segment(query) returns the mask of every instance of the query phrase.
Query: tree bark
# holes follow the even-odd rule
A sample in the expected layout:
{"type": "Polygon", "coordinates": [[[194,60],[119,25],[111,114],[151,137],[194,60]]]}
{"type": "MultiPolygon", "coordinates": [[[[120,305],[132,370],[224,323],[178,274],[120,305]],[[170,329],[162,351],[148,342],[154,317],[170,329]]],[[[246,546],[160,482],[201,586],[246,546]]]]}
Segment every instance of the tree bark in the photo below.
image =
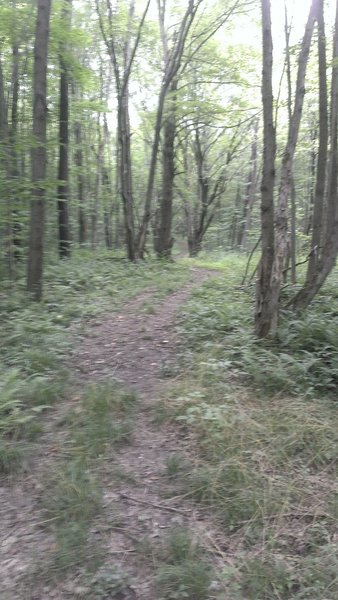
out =
{"type": "Polygon", "coordinates": [[[59,121],[59,155],[58,178],[58,187],[57,194],[58,200],[57,204],[58,220],[58,231],[59,237],[58,246],[60,259],[70,258],[71,252],[71,243],[68,206],[69,200],[69,171],[68,158],[69,136],[69,108],[67,67],[64,61],[60,56],[60,98],[59,121]]]}
{"type": "Polygon", "coordinates": [[[74,125],[75,145],[76,145],[75,156],[75,163],[77,171],[77,179],[78,213],[78,239],[80,247],[86,245],[87,229],[85,207],[85,190],[83,170],[83,159],[82,136],[82,130],[80,121],[76,121],[74,125]]]}
{"type": "Polygon", "coordinates": [[[164,124],[163,143],[163,162],[162,185],[162,190],[159,215],[159,224],[156,235],[156,245],[155,250],[160,258],[170,259],[173,244],[172,231],[172,210],[174,186],[175,168],[175,152],[174,148],[176,133],[176,101],[177,81],[173,80],[170,89],[170,95],[168,98],[168,103],[167,116],[164,124]]]}
{"type": "Polygon", "coordinates": [[[262,252],[256,290],[255,329],[257,337],[262,338],[268,335],[271,329],[273,314],[271,298],[271,280],[274,257],[274,196],[275,174],[276,134],[274,124],[272,79],[273,57],[273,49],[271,27],[271,11],[270,0],[261,0],[263,56],[262,91],[263,113],[263,169],[261,187],[261,216],[262,252]]]}
{"type": "Polygon", "coordinates": [[[5,85],[1,57],[0,55],[0,161],[7,179],[4,183],[2,191],[4,197],[4,201],[6,213],[5,230],[5,237],[6,259],[9,277],[12,282],[15,278],[15,263],[12,240],[13,236],[12,227],[12,211],[10,194],[10,190],[8,184],[10,177],[11,168],[10,163],[10,147],[9,136],[8,113],[8,107],[5,94],[5,85]]]}
{"type": "Polygon", "coordinates": [[[256,196],[257,188],[257,174],[258,170],[257,159],[257,138],[259,122],[257,119],[254,125],[254,138],[251,147],[250,168],[247,182],[246,191],[242,215],[242,219],[238,235],[237,244],[240,248],[246,249],[247,245],[247,236],[250,229],[251,215],[256,196]]]}
{"type": "MultiPolygon", "coordinates": [[[[262,184],[262,251],[261,272],[259,278],[256,314],[256,334],[261,337],[276,333],[278,322],[280,291],[288,255],[288,202],[292,185],[292,177],[294,157],[299,132],[305,92],[305,78],[313,31],[317,13],[317,0],[312,0],[309,14],[301,46],[298,62],[298,70],[293,111],[289,126],[288,139],[283,155],[282,161],[276,218],[273,235],[274,239],[274,248],[269,247],[272,241],[272,234],[263,230],[271,228],[271,217],[274,213],[273,200],[274,177],[269,176],[266,169],[266,174],[270,180],[268,187],[270,197],[268,210],[269,216],[267,227],[263,216],[265,200],[269,200],[262,184]],[[262,271],[265,275],[262,280],[262,271]]],[[[263,103],[266,94],[270,111],[272,99],[272,87],[271,83],[272,69],[269,73],[269,82],[264,80],[264,66],[263,68],[263,103]]],[[[263,52],[263,60],[267,68],[268,55],[270,55],[272,64],[272,50],[271,27],[268,27],[269,39],[263,52]]],[[[273,158],[275,156],[275,142],[271,137],[271,127],[267,122],[266,127],[269,132],[269,151],[274,150],[273,158]],[[274,143],[274,149],[270,145],[274,143]]],[[[263,14],[263,29],[266,25],[265,10],[270,10],[270,2],[262,0],[263,14]]],[[[265,167],[271,171],[271,160],[265,157],[266,163],[265,167]]],[[[267,151],[266,144],[268,140],[264,140],[264,152],[267,151]]]]}
{"type": "MultiPolygon", "coordinates": [[[[319,259],[317,263],[312,276],[307,278],[303,287],[291,302],[294,310],[299,311],[304,309],[311,303],[335,265],[338,251],[338,210],[337,206],[338,198],[337,190],[338,180],[338,141],[337,137],[338,127],[338,0],[336,2],[336,13],[333,44],[333,54],[331,88],[330,127],[330,135],[331,145],[327,170],[327,209],[325,235],[323,238],[323,248],[319,259]]],[[[324,182],[317,180],[321,195],[324,182]]],[[[325,119],[322,115],[323,122],[325,125],[325,119]]],[[[324,133],[324,143],[325,141],[325,131],[324,133]]]]}
{"type": "Polygon", "coordinates": [[[129,83],[131,71],[139,44],[144,23],[149,8],[150,0],[148,0],[138,25],[136,36],[133,44],[131,44],[131,27],[134,19],[135,5],[135,0],[131,0],[128,19],[128,30],[123,49],[122,64],[119,64],[119,58],[117,54],[116,42],[113,31],[113,10],[110,0],[107,0],[108,27],[105,23],[100,8],[98,0],[96,0],[96,8],[99,19],[101,32],[112,63],[115,79],[117,102],[117,121],[119,152],[119,181],[123,205],[127,254],[130,261],[135,261],[138,256],[135,239],[134,210],[132,166],[130,137],[129,98],[129,83]]]}
{"type": "Polygon", "coordinates": [[[168,46],[167,35],[164,29],[164,14],[165,4],[159,3],[159,16],[164,54],[165,67],[159,97],[156,118],[153,144],[148,179],[145,202],[143,215],[137,241],[139,258],[143,258],[148,228],[151,217],[151,211],[159,145],[166,97],[173,81],[178,81],[177,77],[181,66],[182,58],[187,38],[201,0],[188,0],[188,5],[175,40],[173,47],[169,53],[168,46]]]}
{"type": "Polygon", "coordinates": [[[37,302],[42,299],[43,271],[43,247],[45,223],[45,190],[46,166],[47,160],[46,143],[47,107],[46,101],[47,93],[47,67],[48,47],[51,0],[38,0],[34,53],[33,111],[33,135],[35,142],[32,152],[32,193],[27,274],[27,290],[37,302]]]}
{"type": "Polygon", "coordinates": [[[275,251],[272,276],[271,281],[271,298],[273,317],[271,324],[271,333],[274,334],[277,328],[278,318],[280,289],[287,258],[288,254],[288,202],[292,187],[294,158],[300,126],[305,93],[305,78],[312,37],[317,13],[317,8],[318,0],[312,0],[312,2],[303,38],[298,61],[298,68],[294,104],[292,115],[289,125],[288,139],[283,156],[280,177],[280,183],[278,199],[278,205],[275,228],[275,251]]]}

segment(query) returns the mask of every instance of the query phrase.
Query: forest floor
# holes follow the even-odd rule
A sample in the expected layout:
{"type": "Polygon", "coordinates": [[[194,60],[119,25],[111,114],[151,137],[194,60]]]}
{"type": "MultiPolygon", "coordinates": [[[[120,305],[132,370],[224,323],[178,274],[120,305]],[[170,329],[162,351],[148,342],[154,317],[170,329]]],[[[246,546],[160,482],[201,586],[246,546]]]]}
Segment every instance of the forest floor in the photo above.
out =
{"type": "Polygon", "coordinates": [[[252,333],[253,287],[242,284],[245,257],[232,254],[220,257],[204,255],[197,260],[183,259],[168,266],[152,260],[135,266],[105,254],[92,258],[82,254],[66,264],[49,266],[44,303],[36,307],[22,291],[0,295],[0,320],[5,342],[0,348],[0,507],[0,554],[1,576],[0,600],[336,600],[338,596],[338,490],[337,486],[338,440],[337,386],[338,378],[338,338],[337,281],[333,277],[316,303],[302,317],[288,314],[281,319],[278,339],[262,344],[252,333]]]}
{"type": "Polygon", "coordinates": [[[156,418],[156,407],[163,390],[171,383],[177,364],[180,339],[176,327],[178,313],[195,288],[211,277],[220,274],[206,269],[192,268],[190,281],[161,301],[153,300],[154,289],[146,289],[116,312],[91,319],[68,363],[75,375],[75,392],[71,400],[57,409],[51,422],[47,423],[39,453],[25,469],[29,474],[10,481],[9,485],[2,488],[0,500],[2,509],[0,562],[2,571],[1,600],[44,600],[48,598],[117,598],[121,600],[159,600],[154,585],[154,561],[163,537],[173,530],[187,528],[205,543],[217,548],[218,533],[206,511],[192,503],[186,495],[177,495],[170,478],[170,460],[175,471],[175,458],[180,452],[180,458],[192,451],[186,445],[181,428],[166,423],[161,425],[156,418]],[[104,483],[103,498],[103,510],[90,533],[96,538],[101,535],[105,551],[104,568],[117,567],[115,579],[104,575],[97,587],[103,586],[102,594],[91,591],[83,582],[83,569],[77,575],[65,576],[62,582],[49,581],[47,557],[57,550],[53,536],[45,530],[45,513],[41,506],[41,496],[45,494],[45,480],[64,454],[68,439],[62,427],[63,420],[68,421],[69,407],[77,403],[82,389],[88,385],[105,383],[111,379],[117,380],[126,388],[135,392],[137,398],[131,442],[118,447],[100,466],[100,475],[104,483]]]}

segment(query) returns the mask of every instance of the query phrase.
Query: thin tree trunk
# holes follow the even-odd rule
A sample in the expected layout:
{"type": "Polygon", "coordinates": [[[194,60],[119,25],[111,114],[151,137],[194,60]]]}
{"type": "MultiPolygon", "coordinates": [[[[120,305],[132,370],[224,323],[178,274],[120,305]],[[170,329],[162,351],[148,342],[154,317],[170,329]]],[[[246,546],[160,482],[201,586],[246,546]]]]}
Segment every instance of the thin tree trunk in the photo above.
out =
{"type": "MultiPolygon", "coordinates": [[[[9,180],[10,172],[10,167],[9,152],[10,148],[9,141],[8,112],[8,108],[5,93],[5,86],[3,73],[1,55],[0,58],[0,160],[7,177],[9,180]]],[[[10,196],[7,181],[3,187],[3,192],[5,199],[6,214],[5,229],[5,237],[6,259],[9,277],[12,282],[15,278],[15,264],[12,240],[12,208],[10,202],[10,196]]]]}
{"type": "Polygon", "coordinates": [[[131,71],[139,44],[143,27],[150,3],[148,0],[138,25],[135,41],[131,47],[131,31],[135,9],[135,0],[131,0],[129,8],[127,37],[124,44],[122,62],[122,67],[119,63],[116,48],[116,41],[113,32],[113,12],[111,2],[107,0],[108,27],[103,18],[98,0],[96,0],[96,9],[99,17],[100,29],[112,63],[114,72],[117,98],[117,121],[120,169],[120,183],[124,214],[127,253],[129,260],[134,261],[137,257],[135,240],[134,209],[132,177],[132,169],[130,135],[129,102],[129,83],[131,71]]]}
{"type": "MultiPolygon", "coordinates": [[[[12,46],[12,95],[11,118],[11,122],[9,130],[10,160],[9,171],[10,177],[15,187],[20,175],[18,160],[18,153],[16,148],[17,142],[18,118],[19,90],[19,45],[15,39],[12,46]]],[[[22,233],[22,227],[19,214],[19,199],[17,196],[17,192],[12,189],[11,194],[11,201],[12,205],[11,209],[12,235],[13,253],[15,261],[19,261],[21,257],[22,233]]],[[[17,4],[13,1],[13,9],[15,10],[17,4]]]]}
{"type": "Polygon", "coordinates": [[[32,150],[32,191],[30,233],[28,253],[27,280],[27,289],[36,301],[41,300],[43,279],[43,249],[45,218],[45,189],[46,165],[47,161],[46,146],[47,107],[46,101],[47,93],[47,67],[48,47],[51,0],[38,0],[34,55],[33,111],[33,134],[35,141],[35,146],[32,150]]]}
{"type": "Polygon", "coordinates": [[[135,242],[134,207],[132,181],[132,165],[131,156],[130,133],[130,125],[128,99],[128,87],[126,87],[122,95],[118,97],[118,134],[120,150],[120,181],[124,215],[126,241],[128,260],[135,261],[137,257],[135,242]]]}
{"type": "Polygon", "coordinates": [[[165,2],[162,8],[159,2],[159,11],[161,34],[164,50],[165,70],[159,95],[151,158],[148,179],[145,202],[143,215],[137,241],[139,258],[143,257],[146,241],[147,232],[151,215],[151,208],[153,197],[158,151],[166,96],[174,79],[177,81],[177,76],[180,69],[183,54],[188,34],[195,17],[200,1],[189,0],[187,8],[181,23],[179,31],[176,37],[175,43],[170,53],[168,51],[168,44],[166,34],[164,30],[164,16],[165,2]]]}
{"type": "MultiPolygon", "coordinates": [[[[291,259],[291,281],[294,285],[296,282],[296,193],[293,170],[293,167],[290,174],[290,196],[291,218],[291,228],[290,251],[290,255],[287,259],[287,264],[291,259]]],[[[288,91],[288,106],[289,128],[292,120],[292,92],[291,71],[290,48],[290,39],[291,27],[289,27],[288,20],[287,7],[285,3],[285,40],[286,62],[287,83],[288,91]]],[[[285,268],[283,277],[284,283],[286,283],[288,268],[285,268]]]]}
{"type": "Polygon", "coordinates": [[[74,125],[75,143],[76,147],[75,156],[75,163],[77,170],[77,185],[78,207],[78,240],[80,246],[84,246],[86,242],[86,236],[87,230],[85,208],[85,202],[83,166],[82,132],[81,123],[77,120],[74,125]]]}
{"type": "Polygon", "coordinates": [[[293,112],[290,120],[288,138],[282,161],[275,229],[275,248],[273,270],[271,280],[271,307],[272,311],[271,332],[273,335],[277,331],[280,290],[288,254],[288,202],[292,186],[294,156],[298,139],[305,93],[305,79],[307,66],[314,26],[317,15],[317,4],[318,0],[312,0],[307,23],[305,29],[298,61],[298,69],[293,112]]]}
{"type": "Polygon", "coordinates": [[[312,231],[311,248],[306,279],[307,282],[311,281],[317,267],[320,254],[320,249],[322,233],[323,214],[325,191],[326,172],[328,149],[328,103],[327,80],[326,41],[324,15],[324,0],[319,0],[318,21],[318,57],[319,79],[319,141],[316,182],[312,221],[312,231]]]}
{"type": "Polygon", "coordinates": [[[251,146],[250,168],[248,178],[244,203],[242,217],[242,221],[239,230],[237,244],[240,248],[246,249],[247,243],[247,237],[250,226],[252,209],[256,198],[257,186],[257,137],[259,121],[257,119],[254,126],[254,139],[251,146]]]}
{"type": "Polygon", "coordinates": [[[262,339],[270,333],[273,314],[271,302],[271,279],[274,256],[274,196],[275,174],[276,134],[274,124],[272,78],[273,56],[273,49],[271,27],[271,11],[270,0],[261,0],[262,22],[263,52],[262,95],[263,107],[263,168],[261,188],[261,216],[262,252],[257,283],[256,294],[255,327],[256,335],[262,339]]]}
{"type": "Polygon", "coordinates": [[[291,302],[294,309],[298,311],[302,310],[308,306],[316,295],[335,265],[338,251],[338,217],[337,202],[338,166],[338,142],[337,138],[338,122],[338,9],[338,0],[336,2],[336,13],[333,46],[332,77],[331,84],[331,100],[330,133],[331,145],[329,159],[329,164],[327,170],[327,212],[325,238],[320,259],[317,263],[314,273],[311,278],[307,278],[305,285],[291,302]]]}
{"type": "Polygon", "coordinates": [[[69,188],[68,184],[69,174],[68,157],[69,135],[68,126],[69,128],[69,112],[68,89],[68,78],[64,61],[60,57],[60,66],[61,70],[60,77],[60,98],[59,143],[58,189],[57,192],[58,231],[59,239],[58,243],[59,255],[61,259],[69,258],[71,253],[71,244],[69,224],[69,214],[68,210],[69,194],[69,188]]]}
{"type": "Polygon", "coordinates": [[[173,244],[172,231],[172,210],[175,172],[175,155],[174,146],[176,134],[176,101],[177,81],[174,79],[171,85],[167,118],[164,125],[163,142],[163,165],[162,188],[159,215],[159,222],[156,234],[157,241],[155,249],[159,257],[170,259],[173,244]]]}
{"type": "MultiPolygon", "coordinates": [[[[59,64],[60,66],[60,95],[59,118],[59,153],[57,202],[58,218],[58,224],[59,242],[58,240],[59,256],[62,259],[69,258],[71,253],[71,242],[69,218],[69,165],[68,161],[69,137],[69,85],[68,68],[64,56],[66,48],[64,43],[60,48],[59,64]]],[[[72,0],[66,0],[63,11],[63,20],[69,29],[71,14],[72,0]]]]}

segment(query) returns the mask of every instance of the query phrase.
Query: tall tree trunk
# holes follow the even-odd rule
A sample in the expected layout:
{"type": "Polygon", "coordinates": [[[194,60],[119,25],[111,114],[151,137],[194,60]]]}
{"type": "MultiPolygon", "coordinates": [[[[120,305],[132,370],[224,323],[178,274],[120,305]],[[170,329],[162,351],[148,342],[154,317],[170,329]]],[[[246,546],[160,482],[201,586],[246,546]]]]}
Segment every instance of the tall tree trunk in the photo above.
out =
{"type": "MultiPolygon", "coordinates": [[[[8,108],[5,93],[5,84],[4,80],[1,56],[0,57],[0,163],[6,175],[7,180],[10,178],[10,160],[9,153],[10,149],[9,138],[8,113],[8,108]]],[[[5,239],[6,259],[9,277],[12,282],[15,278],[15,264],[12,240],[13,235],[12,228],[12,209],[10,199],[10,195],[8,187],[8,182],[6,181],[2,191],[5,198],[6,217],[5,226],[5,239]]]]}
{"type": "Polygon", "coordinates": [[[137,257],[135,242],[134,207],[132,180],[132,163],[131,156],[129,106],[128,105],[128,85],[118,98],[118,135],[120,151],[120,181],[124,215],[126,241],[128,260],[135,261],[137,257]]]}
{"type": "MultiPolygon", "coordinates": [[[[317,0],[312,0],[309,14],[301,46],[298,62],[298,68],[294,104],[291,121],[289,125],[288,140],[283,154],[280,178],[280,183],[274,237],[274,249],[272,249],[272,266],[270,274],[270,280],[264,278],[264,286],[258,285],[259,296],[256,311],[256,332],[259,337],[264,337],[271,333],[275,335],[277,328],[281,285],[288,255],[288,204],[292,183],[292,175],[294,158],[302,113],[305,91],[305,78],[307,65],[315,21],[317,16],[317,0]],[[262,296],[261,291],[265,286],[265,291],[262,296]],[[264,319],[261,314],[265,314],[264,319]]],[[[262,254],[264,254],[265,237],[264,232],[264,219],[262,219],[262,254]]],[[[263,102],[268,89],[264,92],[265,87],[268,83],[263,81],[263,102]]],[[[262,5],[269,4],[270,10],[270,3],[262,0],[262,5]]],[[[270,265],[271,255],[267,264],[270,265]]],[[[263,255],[261,265],[263,268],[263,255]]],[[[273,204],[271,205],[273,215],[273,204]]],[[[263,61],[265,55],[263,51],[263,61]]],[[[261,274],[259,280],[261,281],[261,274]]]]}
{"type": "MultiPolygon", "coordinates": [[[[60,95],[59,118],[59,154],[58,177],[58,188],[57,193],[58,201],[57,206],[58,210],[59,256],[62,259],[70,257],[71,251],[71,242],[69,216],[69,166],[68,162],[69,136],[69,94],[68,67],[64,57],[65,49],[65,45],[61,44],[59,61],[60,69],[60,95]]],[[[72,0],[67,0],[63,12],[63,18],[68,28],[71,15],[71,4],[72,0]]]]}
{"type": "Polygon", "coordinates": [[[237,245],[241,248],[246,249],[247,245],[247,236],[250,229],[251,215],[256,196],[257,188],[257,172],[258,168],[257,163],[257,138],[259,122],[257,119],[254,125],[254,139],[251,146],[250,168],[247,183],[243,209],[242,218],[238,234],[237,245]]]}
{"type": "Polygon", "coordinates": [[[80,246],[84,246],[86,242],[87,227],[86,223],[85,202],[85,191],[83,169],[83,159],[82,136],[82,130],[80,121],[76,121],[74,125],[75,143],[76,147],[75,156],[75,163],[77,171],[77,185],[78,207],[78,240],[80,246]]]}
{"type": "Polygon", "coordinates": [[[137,241],[139,258],[143,257],[146,241],[147,232],[151,216],[151,209],[153,197],[155,178],[159,145],[166,97],[173,81],[176,80],[177,87],[178,73],[181,66],[182,58],[187,38],[201,0],[189,0],[186,10],[177,33],[173,47],[169,53],[167,35],[164,25],[165,2],[158,2],[159,10],[159,18],[164,55],[165,68],[159,95],[154,134],[154,138],[148,178],[145,202],[143,215],[137,241]]]}
{"type": "Polygon", "coordinates": [[[32,150],[32,193],[30,227],[30,233],[28,253],[27,278],[27,290],[37,302],[42,298],[43,269],[43,247],[45,223],[45,185],[47,156],[46,151],[47,99],[47,67],[48,47],[51,0],[38,0],[34,55],[33,111],[33,134],[35,141],[35,146],[32,150]]]}
{"type": "MultiPolygon", "coordinates": [[[[292,301],[293,308],[296,310],[302,310],[308,306],[316,295],[335,265],[338,251],[338,209],[337,205],[338,199],[337,195],[338,175],[338,57],[338,0],[336,2],[336,13],[333,46],[332,77],[331,84],[330,129],[330,135],[331,145],[327,170],[327,211],[325,227],[325,236],[323,236],[323,247],[319,260],[316,265],[312,276],[307,278],[303,287],[292,301]]],[[[319,181],[317,176],[316,192],[319,186],[319,200],[320,198],[324,184],[323,180],[319,181]]],[[[323,129],[325,126],[325,114],[320,116],[323,122],[323,129]]],[[[323,145],[325,141],[325,129],[321,133],[324,138],[323,145]]],[[[317,239],[321,238],[320,231],[317,239]]]]}
{"type": "Polygon", "coordinates": [[[323,214],[325,191],[326,173],[328,149],[328,103],[327,80],[326,41],[324,15],[324,0],[319,0],[318,21],[318,58],[319,80],[319,142],[316,179],[312,223],[312,231],[311,248],[306,279],[307,283],[312,280],[320,257],[320,249],[322,233],[323,214]]]}
{"type": "Polygon", "coordinates": [[[280,289],[288,255],[288,201],[290,197],[292,188],[294,158],[298,137],[303,107],[305,92],[305,78],[312,37],[317,14],[317,8],[318,0],[312,0],[312,2],[301,46],[298,62],[298,68],[294,104],[293,110],[289,125],[288,139],[283,156],[280,177],[280,183],[278,199],[278,207],[276,216],[275,233],[275,251],[273,269],[271,281],[271,297],[273,316],[271,326],[271,333],[274,334],[277,328],[279,305],[280,289]]]}
{"type": "Polygon", "coordinates": [[[175,150],[174,150],[176,131],[176,101],[177,81],[173,80],[170,89],[170,95],[168,98],[168,104],[167,115],[164,126],[163,139],[163,162],[162,189],[159,216],[159,223],[156,236],[156,251],[159,257],[164,258],[170,258],[173,244],[172,231],[172,210],[175,172],[175,150]]]}
{"type": "Polygon", "coordinates": [[[274,256],[274,196],[275,174],[276,134],[274,124],[272,78],[273,56],[273,49],[271,27],[271,11],[270,0],[261,0],[263,49],[262,99],[263,103],[263,168],[261,188],[261,211],[262,253],[256,291],[255,330],[258,337],[262,338],[269,334],[273,316],[271,300],[271,279],[274,256]]]}
{"type": "MultiPolygon", "coordinates": [[[[11,121],[9,129],[10,161],[9,170],[9,174],[14,186],[11,192],[11,201],[12,205],[11,209],[12,235],[13,253],[15,261],[19,261],[21,257],[22,233],[22,226],[20,221],[19,200],[16,190],[18,185],[16,185],[20,175],[17,147],[18,114],[19,94],[19,46],[17,40],[14,40],[12,47],[12,92],[11,121]]],[[[13,9],[15,10],[17,2],[13,2],[13,9]]]]}
{"type": "MultiPolygon", "coordinates": [[[[289,247],[290,249],[290,256],[287,257],[287,267],[290,259],[291,261],[291,281],[294,285],[296,282],[296,191],[294,179],[293,166],[290,175],[290,190],[291,236],[289,247]]],[[[291,27],[289,27],[288,18],[287,7],[285,3],[285,41],[286,63],[287,82],[288,94],[288,119],[289,127],[290,129],[292,118],[292,91],[291,68],[290,45],[290,39],[291,27]]],[[[283,280],[286,284],[288,269],[286,267],[283,274],[283,280]]]]}
{"type": "Polygon", "coordinates": [[[127,34],[123,47],[122,66],[119,62],[113,30],[113,12],[110,0],[107,1],[108,23],[104,20],[98,0],[96,0],[96,9],[99,17],[100,29],[112,63],[115,79],[117,99],[117,121],[119,152],[120,180],[120,186],[123,204],[127,253],[129,260],[134,261],[137,257],[137,253],[135,241],[134,208],[132,178],[132,172],[129,107],[129,82],[132,68],[141,37],[143,27],[150,3],[148,0],[141,18],[138,23],[136,36],[133,45],[131,41],[132,29],[135,11],[135,0],[131,0],[129,7],[127,34]]]}

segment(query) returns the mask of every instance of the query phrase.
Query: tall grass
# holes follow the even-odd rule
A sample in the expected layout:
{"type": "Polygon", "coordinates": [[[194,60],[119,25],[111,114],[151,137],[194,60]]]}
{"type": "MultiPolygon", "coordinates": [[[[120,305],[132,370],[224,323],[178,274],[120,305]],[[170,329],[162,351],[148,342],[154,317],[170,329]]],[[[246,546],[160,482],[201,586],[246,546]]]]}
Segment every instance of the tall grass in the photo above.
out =
{"type": "Polygon", "coordinates": [[[262,343],[256,340],[252,333],[253,290],[244,290],[240,287],[242,263],[233,257],[233,263],[223,262],[223,276],[204,284],[203,288],[195,292],[184,308],[180,328],[186,344],[186,361],[192,367],[166,394],[162,413],[177,420],[194,450],[191,467],[182,473],[176,469],[177,491],[189,496],[204,507],[222,530],[232,568],[224,565],[224,571],[215,576],[226,588],[230,600],[252,600],[332,600],[338,596],[338,579],[337,570],[338,550],[335,537],[337,514],[336,478],[338,459],[338,428],[336,362],[338,355],[338,338],[336,334],[338,298],[333,299],[331,282],[324,290],[321,297],[307,313],[296,319],[290,315],[283,315],[278,339],[262,343]]]}

